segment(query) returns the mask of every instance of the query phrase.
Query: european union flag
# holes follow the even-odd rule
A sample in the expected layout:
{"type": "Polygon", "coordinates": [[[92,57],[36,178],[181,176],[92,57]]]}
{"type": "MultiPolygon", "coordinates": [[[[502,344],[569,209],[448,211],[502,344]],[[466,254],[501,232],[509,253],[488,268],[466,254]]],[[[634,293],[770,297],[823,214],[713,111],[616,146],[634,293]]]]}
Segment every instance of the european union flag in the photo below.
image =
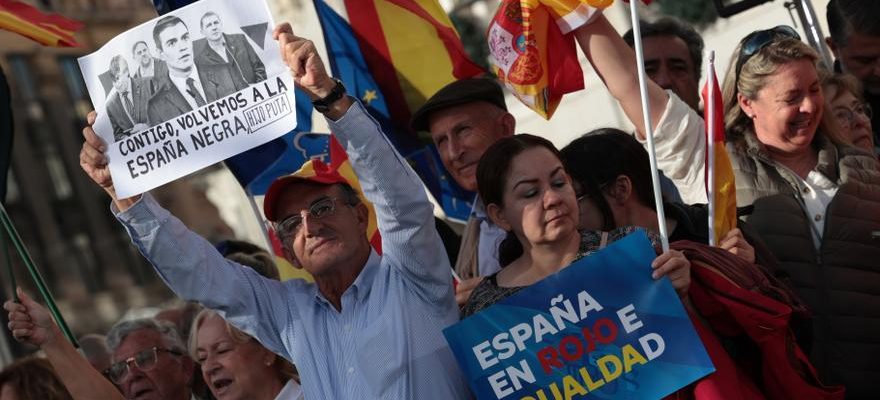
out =
{"type": "Polygon", "coordinates": [[[322,0],[315,0],[314,4],[322,27],[330,64],[333,75],[342,80],[350,94],[360,99],[370,113],[382,126],[383,130],[397,149],[410,163],[414,170],[418,173],[428,189],[440,203],[447,215],[463,220],[467,220],[471,207],[469,200],[474,198],[474,194],[465,192],[448,177],[433,146],[427,146],[413,139],[412,135],[404,134],[396,134],[400,128],[392,121],[386,99],[368,67],[358,41],[349,23],[322,0]]]}

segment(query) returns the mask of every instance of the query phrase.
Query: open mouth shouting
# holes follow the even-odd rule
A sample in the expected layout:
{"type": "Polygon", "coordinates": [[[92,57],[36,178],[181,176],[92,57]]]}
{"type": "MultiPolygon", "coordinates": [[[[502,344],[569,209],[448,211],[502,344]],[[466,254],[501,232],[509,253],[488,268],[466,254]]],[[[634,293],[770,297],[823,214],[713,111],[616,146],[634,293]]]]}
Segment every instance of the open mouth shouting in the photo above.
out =
{"type": "Polygon", "coordinates": [[[219,378],[211,381],[211,386],[215,395],[215,396],[219,397],[227,393],[232,390],[233,380],[229,378],[219,378]]]}

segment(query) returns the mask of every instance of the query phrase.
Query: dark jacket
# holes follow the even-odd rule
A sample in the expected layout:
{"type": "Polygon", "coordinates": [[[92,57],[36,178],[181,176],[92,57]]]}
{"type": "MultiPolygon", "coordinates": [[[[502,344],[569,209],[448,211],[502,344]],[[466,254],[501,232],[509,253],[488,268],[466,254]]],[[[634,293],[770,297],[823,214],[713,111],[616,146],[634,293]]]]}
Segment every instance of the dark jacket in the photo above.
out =
{"type": "Polygon", "coordinates": [[[135,77],[155,80],[160,79],[167,77],[168,73],[168,69],[167,64],[163,61],[157,58],[153,58],[153,75],[145,77],[141,75],[140,68],[135,68],[135,77]]]}
{"type": "MultiPolygon", "coordinates": [[[[667,218],[675,220],[677,224],[669,238],[670,242],[682,240],[687,240],[705,244],[709,244],[708,215],[708,207],[704,204],[697,204],[689,205],[678,203],[664,203],[664,210],[667,218]]],[[[757,233],[749,224],[740,219],[737,223],[737,227],[742,231],[744,237],[755,250],[755,263],[770,269],[775,269],[778,262],[757,233]]],[[[746,215],[751,212],[751,207],[744,207],[737,210],[739,216],[746,215]]]]}
{"type": "Polygon", "coordinates": [[[112,93],[108,99],[106,105],[106,111],[110,120],[114,135],[116,141],[120,140],[128,135],[135,124],[140,123],[148,123],[147,106],[151,93],[150,80],[142,78],[132,77],[130,87],[130,99],[132,102],[132,109],[130,113],[126,112],[121,95],[117,92],[112,93]]]}
{"type": "Polygon", "coordinates": [[[780,267],[791,279],[791,283],[799,297],[810,307],[813,314],[813,339],[809,357],[826,383],[846,385],[848,398],[876,398],[875,390],[880,380],[880,366],[875,361],[880,358],[880,240],[872,239],[872,233],[880,230],[880,175],[876,159],[861,150],[848,146],[835,145],[818,132],[813,143],[818,152],[817,170],[838,185],[838,191],[826,210],[821,246],[816,250],[812,238],[812,224],[807,218],[799,179],[789,170],[770,159],[764,148],[753,135],[749,134],[728,144],[737,185],[737,203],[741,206],[753,205],[755,211],[746,219],[756,230],[780,262],[780,267]]]}
{"type": "MultiPolygon", "coordinates": [[[[153,82],[155,92],[148,102],[147,111],[150,125],[156,125],[191,111],[192,108],[183,95],[168,77],[156,77],[153,82]]],[[[198,73],[207,104],[247,87],[243,81],[234,79],[227,65],[198,66],[198,73]]]]}
{"type": "Polygon", "coordinates": [[[790,326],[793,309],[803,312],[803,308],[795,296],[761,267],[746,262],[723,250],[688,241],[673,243],[672,248],[682,251],[691,262],[692,283],[689,289],[689,298],[694,309],[695,326],[717,370],[689,387],[690,398],[703,399],[843,399],[844,390],[840,387],[828,387],[819,382],[817,372],[810,364],[805,353],[796,345],[790,326]],[[726,342],[737,342],[734,352],[722,345],[726,342]]]}
{"type": "Polygon", "coordinates": [[[223,34],[228,54],[228,62],[223,59],[214,49],[212,49],[205,38],[196,40],[193,44],[195,58],[197,65],[229,65],[234,74],[236,79],[240,78],[249,85],[266,79],[266,75],[265,66],[252,47],[245,36],[241,34],[223,34]]]}

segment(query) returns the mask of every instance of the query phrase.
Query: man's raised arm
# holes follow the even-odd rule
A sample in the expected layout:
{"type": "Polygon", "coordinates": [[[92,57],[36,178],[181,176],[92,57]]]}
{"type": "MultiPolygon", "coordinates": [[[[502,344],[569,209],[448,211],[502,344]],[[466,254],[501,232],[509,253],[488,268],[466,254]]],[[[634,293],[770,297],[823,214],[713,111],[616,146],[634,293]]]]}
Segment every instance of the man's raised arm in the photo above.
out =
{"type": "Polygon", "coordinates": [[[284,354],[278,327],[287,325],[287,319],[296,314],[289,310],[287,303],[289,296],[283,295],[292,285],[284,286],[279,282],[260,277],[257,273],[225,259],[211,244],[187,228],[183,223],[157,204],[150,195],[140,195],[122,199],[117,197],[105,155],[106,146],[90,127],[96,118],[93,111],[88,118],[89,125],[83,129],[84,142],[80,155],[80,164],[89,177],[111,197],[116,218],[125,226],[133,242],[169,287],[181,298],[198,302],[219,312],[238,328],[256,337],[274,352],[284,354]]]}
{"type": "MultiPolygon", "coordinates": [[[[705,130],[702,118],[681,100],[649,79],[647,83],[648,99],[658,166],[675,184],[686,203],[706,203],[704,180],[705,130]]],[[[591,23],[580,27],[573,32],[578,43],[611,94],[618,102],[637,130],[637,139],[644,144],[646,139],[635,53],[605,17],[600,15],[591,23]]]]}
{"type": "MultiPolygon", "coordinates": [[[[405,160],[393,147],[376,120],[371,117],[360,103],[346,95],[330,104],[330,109],[324,113],[332,132],[346,151],[366,197],[374,206],[382,239],[383,257],[393,260],[392,265],[416,283],[428,300],[452,299],[451,275],[448,260],[433,221],[433,210],[420,179],[405,160]]],[[[281,43],[284,60],[290,68],[297,84],[307,92],[313,100],[323,99],[332,94],[338,82],[329,76],[312,42],[294,35],[289,24],[280,24],[274,35],[281,43]]]]}

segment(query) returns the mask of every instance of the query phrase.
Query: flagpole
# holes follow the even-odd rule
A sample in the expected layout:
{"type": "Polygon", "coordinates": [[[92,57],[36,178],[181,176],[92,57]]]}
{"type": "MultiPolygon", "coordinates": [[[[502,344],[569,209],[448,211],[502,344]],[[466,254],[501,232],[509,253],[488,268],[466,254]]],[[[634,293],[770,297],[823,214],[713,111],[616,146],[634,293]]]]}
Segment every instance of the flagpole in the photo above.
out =
{"type": "Polygon", "coordinates": [[[716,192],[715,171],[715,145],[714,140],[716,133],[715,119],[717,118],[715,105],[718,100],[715,97],[715,82],[714,65],[715,51],[709,51],[707,70],[706,75],[708,80],[707,84],[708,90],[708,104],[703,105],[707,115],[707,126],[706,133],[708,157],[706,171],[708,175],[707,180],[708,218],[709,246],[717,246],[714,223],[716,211],[715,190],[716,192]]]}
{"type": "Polygon", "coordinates": [[[62,332],[72,345],[78,348],[79,344],[64,320],[44,280],[37,269],[27,249],[24,245],[7,212],[4,206],[0,202],[0,221],[4,227],[9,237],[22,259],[46,305],[62,332]]]}
{"type": "Polygon", "coordinates": [[[0,232],[0,241],[2,241],[2,245],[5,261],[6,268],[9,276],[11,292],[10,293],[15,302],[19,304],[20,300],[17,294],[17,284],[7,242],[5,235],[0,232]]]}
{"type": "Polygon", "coordinates": [[[647,79],[644,66],[644,58],[639,19],[637,10],[639,0],[632,0],[630,2],[634,44],[640,91],[645,133],[647,141],[649,158],[652,178],[659,231],[663,250],[665,252],[669,250],[669,245],[665,214],[664,210],[658,169],[653,138],[653,126],[651,121],[650,108],[648,100],[647,85],[647,79]]]}
{"type": "Polygon", "coordinates": [[[245,190],[248,201],[254,216],[260,225],[263,238],[267,250],[270,254],[274,254],[274,251],[272,243],[269,237],[268,228],[269,228],[266,222],[262,217],[259,211],[258,205],[256,203],[253,195],[249,188],[246,187],[245,190]]]}

